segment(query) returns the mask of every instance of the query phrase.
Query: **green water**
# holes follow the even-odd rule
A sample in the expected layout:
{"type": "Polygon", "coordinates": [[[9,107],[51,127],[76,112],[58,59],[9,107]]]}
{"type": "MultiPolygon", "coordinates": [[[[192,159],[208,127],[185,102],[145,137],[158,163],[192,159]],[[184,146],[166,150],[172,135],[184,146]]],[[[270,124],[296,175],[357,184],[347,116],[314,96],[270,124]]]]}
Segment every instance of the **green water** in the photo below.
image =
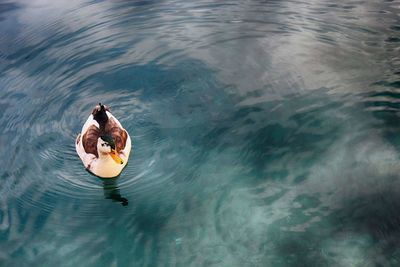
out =
{"type": "Polygon", "coordinates": [[[399,123],[400,98],[399,61],[400,28],[399,5],[396,1],[248,1],[161,1],[11,0],[0,2],[0,254],[0,266],[74,266],[363,266],[399,266],[400,257],[399,242],[400,238],[399,123]],[[102,180],[87,173],[75,151],[74,141],[91,110],[99,102],[107,104],[129,133],[133,141],[133,148],[128,165],[118,179],[102,180]]]}

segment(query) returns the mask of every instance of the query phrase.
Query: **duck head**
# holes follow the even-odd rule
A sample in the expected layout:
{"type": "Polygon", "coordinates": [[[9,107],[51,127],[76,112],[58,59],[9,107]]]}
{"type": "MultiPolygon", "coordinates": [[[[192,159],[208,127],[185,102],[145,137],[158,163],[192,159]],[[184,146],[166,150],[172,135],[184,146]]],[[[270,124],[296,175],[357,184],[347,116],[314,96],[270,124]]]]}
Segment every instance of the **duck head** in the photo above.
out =
{"type": "Polygon", "coordinates": [[[106,156],[108,155],[118,164],[123,164],[123,161],[117,152],[114,140],[110,135],[103,135],[98,138],[97,146],[97,150],[100,156],[106,156]]]}

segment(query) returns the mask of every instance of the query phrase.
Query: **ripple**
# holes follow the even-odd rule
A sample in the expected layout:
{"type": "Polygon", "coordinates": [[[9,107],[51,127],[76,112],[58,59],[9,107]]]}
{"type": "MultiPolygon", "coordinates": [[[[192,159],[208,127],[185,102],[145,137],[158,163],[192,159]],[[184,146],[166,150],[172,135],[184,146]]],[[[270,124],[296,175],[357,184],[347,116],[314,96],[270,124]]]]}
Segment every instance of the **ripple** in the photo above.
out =
{"type": "Polygon", "coordinates": [[[377,261],[364,256],[374,255],[388,265],[393,251],[388,249],[392,241],[384,228],[395,225],[387,215],[381,216],[382,225],[360,221],[349,215],[361,209],[361,217],[374,211],[366,208],[370,200],[380,205],[396,207],[396,159],[400,145],[397,139],[399,106],[398,57],[399,30],[398,7],[394,2],[372,3],[357,1],[342,3],[291,1],[169,1],[165,2],[143,1],[16,1],[0,4],[1,35],[0,40],[0,140],[2,169],[0,173],[0,240],[9,244],[0,254],[0,259],[8,266],[41,265],[44,259],[52,266],[73,266],[85,260],[91,266],[165,265],[273,266],[299,263],[325,265],[354,262],[373,265],[377,261]],[[129,163],[117,179],[102,180],[86,172],[75,151],[74,142],[93,106],[99,102],[106,103],[132,136],[133,148],[129,163]],[[353,262],[347,242],[356,244],[353,262]],[[390,191],[388,204],[378,196],[390,191]],[[377,249],[370,246],[370,236],[379,243],[377,249]],[[320,251],[326,247],[329,256],[320,251]]]}

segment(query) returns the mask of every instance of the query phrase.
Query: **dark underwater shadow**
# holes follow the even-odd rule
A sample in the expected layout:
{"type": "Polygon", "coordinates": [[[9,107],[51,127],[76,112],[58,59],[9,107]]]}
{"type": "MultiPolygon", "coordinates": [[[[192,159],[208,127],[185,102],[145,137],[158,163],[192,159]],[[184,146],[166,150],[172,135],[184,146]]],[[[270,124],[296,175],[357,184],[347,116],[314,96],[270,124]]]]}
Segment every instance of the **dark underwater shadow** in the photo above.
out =
{"type": "Polygon", "coordinates": [[[99,178],[103,181],[103,185],[104,195],[105,199],[110,199],[114,202],[119,202],[124,206],[128,206],[128,199],[125,199],[127,198],[121,196],[119,188],[117,182],[117,178],[113,178],[103,179],[99,178]]]}
{"type": "Polygon", "coordinates": [[[128,199],[125,198],[121,196],[119,188],[117,182],[119,175],[117,177],[111,178],[103,178],[91,172],[90,170],[86,169],[87,172],[92,175],[100,179],[103,183],[103,187],[104,195],[105,199],[110,199],[114,202],[120,202],[124,206],[128,206],[128,199]]]}

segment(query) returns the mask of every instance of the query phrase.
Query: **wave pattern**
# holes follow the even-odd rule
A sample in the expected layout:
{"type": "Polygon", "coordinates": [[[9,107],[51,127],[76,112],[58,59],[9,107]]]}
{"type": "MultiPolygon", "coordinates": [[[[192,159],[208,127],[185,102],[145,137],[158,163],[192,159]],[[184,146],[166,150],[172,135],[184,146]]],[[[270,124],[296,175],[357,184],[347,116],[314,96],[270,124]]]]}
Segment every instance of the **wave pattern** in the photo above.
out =
{"type": "Polygon", "coordinates": [[[398,167],[399,64],[398,49],[400,38],[399,5],[395,2],[333,1],[160,1],[14,0],[0,4],[0,161],[0,245],[0,266],[150,266],[293,266],[300,262],[305,266],[389,266],[398,263],[399,188],[398,167]],[[107,103],[131,135],[133,142],[133,152],[127,167],[118,179],[101,180],[86,172],[75,152],[74,141],[93,106],[99,102],[107,103]]]}

